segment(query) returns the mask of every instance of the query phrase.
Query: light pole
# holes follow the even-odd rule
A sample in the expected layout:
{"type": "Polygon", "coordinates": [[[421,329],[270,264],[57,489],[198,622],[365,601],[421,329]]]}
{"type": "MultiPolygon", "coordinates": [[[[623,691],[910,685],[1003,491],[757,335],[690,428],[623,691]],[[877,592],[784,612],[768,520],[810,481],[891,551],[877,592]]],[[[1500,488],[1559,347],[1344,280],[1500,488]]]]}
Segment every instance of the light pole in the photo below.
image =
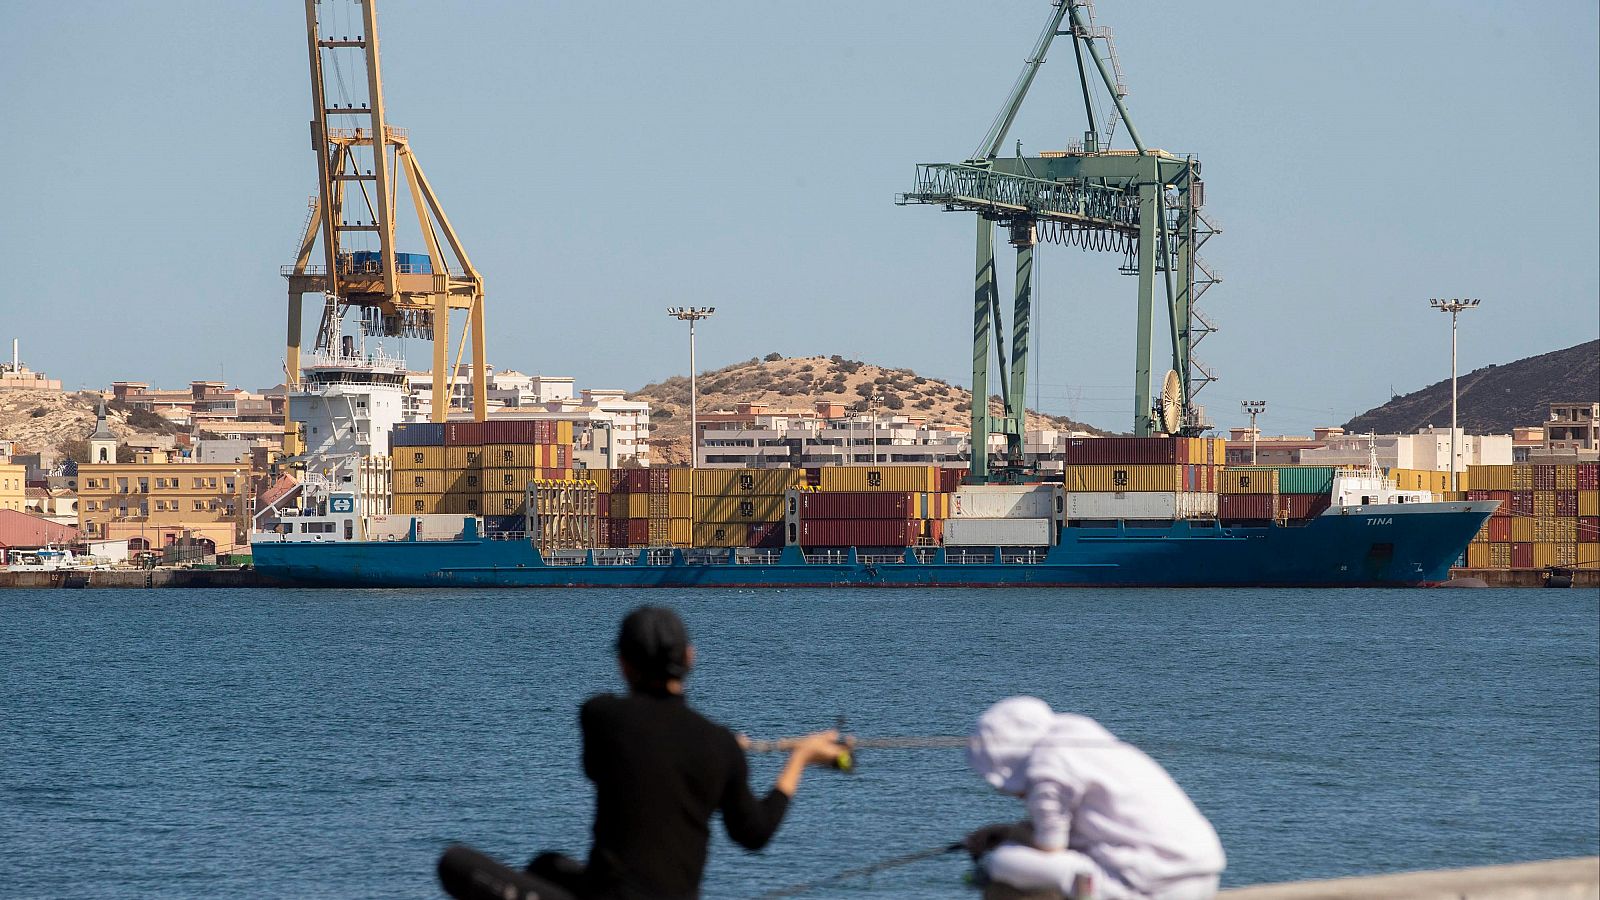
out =
{"type": "Polygon", "coordinates": [[[715,312],[715,307],[669,307],[667,311],[669,316],[689,323],[689,332],[691,399],[691,468],[696,468],[698,464],[697,391],[697,372],[695,346],[696,324],[698,320],[708,318],[715,312]]]}
{"type": "Polygon", "coordinates": [[[1257,461],[1257,440],[1259,432],[1256,424],[1257,416],[1265,411],[1267,405],[1265,400],[1245,400],[1240,402],[1244,412],[1250,417],[1251,425],[1251,464],[1255,465],[1257,461]]]}
{"type": "Polygon", "coordinates": [[[878,418],[876,413],[877,405],[885,400],[884,394],[874,393],[865,399],[869,410],[869,422],[872,446],[872,465],[877,466],[879,458],[877,440],[878,418]]]}
{"type": "Polygon", "coordinates": [[[1476,308],[1480,303],[1481,299],[1430,299],[1430,306],[1442,312],[1449,312],[1451,319],[1451,422],[1450,453],[1450,488],[1452,492],[1457,490],[1457,320],[1459,312],[1476,308]]]}

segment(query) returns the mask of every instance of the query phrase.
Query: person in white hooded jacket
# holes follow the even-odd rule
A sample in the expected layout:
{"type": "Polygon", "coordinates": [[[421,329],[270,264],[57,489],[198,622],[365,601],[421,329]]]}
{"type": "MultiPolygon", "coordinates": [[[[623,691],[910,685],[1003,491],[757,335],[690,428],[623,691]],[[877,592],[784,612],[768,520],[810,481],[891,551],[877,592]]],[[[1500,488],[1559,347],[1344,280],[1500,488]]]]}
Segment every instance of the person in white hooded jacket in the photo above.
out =
{"type": "Polygon", "coordinates": [[[1156,900],[1202,900],[1215,894],[1226,859],[1214,828],[1163,768],[1138,748],[1121,741],[1088,716],[1054,713],[1042,699],[1015,696],[997,703],[982,715],[968,748],[968,764],[995,789],[1025,799],[1029,821],[1020,826],[991,826],[969,835],[967,845],[991,880],[1023,890],[1054,890],[1072,898],[1086,893],[1097,900],[1152,898],[1156,900]]]}

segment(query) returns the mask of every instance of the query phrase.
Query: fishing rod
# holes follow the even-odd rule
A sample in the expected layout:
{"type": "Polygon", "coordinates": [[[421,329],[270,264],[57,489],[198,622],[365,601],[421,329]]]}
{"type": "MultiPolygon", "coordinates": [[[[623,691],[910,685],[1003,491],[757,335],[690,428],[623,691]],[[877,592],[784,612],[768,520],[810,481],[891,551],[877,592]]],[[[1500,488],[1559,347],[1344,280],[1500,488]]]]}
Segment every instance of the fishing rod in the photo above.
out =
{"type": "Polygon", "coordinates": [[[941,856],[966,849],[963,842],[957,842],[910,853],[863,866],[839,872],[825,878],[770,891],[757,896],[756,900],[772,900],[795,896],[855,878],[870,876],[882,871],[941,856]]]}

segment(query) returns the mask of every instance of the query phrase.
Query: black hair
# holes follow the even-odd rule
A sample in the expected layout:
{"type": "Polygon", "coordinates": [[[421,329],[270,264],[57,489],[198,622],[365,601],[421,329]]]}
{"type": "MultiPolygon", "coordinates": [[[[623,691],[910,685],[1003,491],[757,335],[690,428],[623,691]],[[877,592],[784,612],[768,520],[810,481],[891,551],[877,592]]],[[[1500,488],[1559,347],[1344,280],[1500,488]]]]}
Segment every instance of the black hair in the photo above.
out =
{"type": "Polygon", "coordinates": [[[633,610],[622,621],[614,647],[620,657],[629,664],[639,682],[636,687],[662,689],[669,680],[685,678],[689,671],[688,657],[689,639],[686,627],[679,616],[670,608],[646,605],[633,610]]]}

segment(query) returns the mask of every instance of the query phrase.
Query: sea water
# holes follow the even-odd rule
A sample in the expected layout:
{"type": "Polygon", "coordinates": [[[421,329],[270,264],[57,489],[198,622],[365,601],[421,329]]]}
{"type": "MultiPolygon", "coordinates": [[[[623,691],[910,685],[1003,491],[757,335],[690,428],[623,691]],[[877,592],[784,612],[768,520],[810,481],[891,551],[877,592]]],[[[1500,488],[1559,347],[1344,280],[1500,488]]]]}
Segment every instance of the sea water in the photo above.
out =
{"type": "MultiPolygon", "coordinates": [[[[1022,692],[1096,719],[1164,764],[1216,826],[1229,857],[1225,885],[1593,854],[1600,843],[1600,597],[1585,590],[882,590],[10,591],[0,594],[0,894],[9,897],[439,897],[432,866],[442,848],[460,840],[518,865],[543,848],[584,854],[593,794],[580,771],[576,708],[587,695],[621,689],[610,647],[621,615],[642,603],[679,608],[700,651],[689,700],[728,727],[764,739],[835,726],[864,737],[963,735],[990,702],[1022,692]]],[[[970,827],[1020,817],[1020,803],[995,794],[966,769],[960,749],[861,751],[856,774],[810,769],[778,835],[763,853],[743,853],[717,831],[704,896],[741,899],[957,840],[970,827]]],[[[953,854],[822,887],[811,896],[964,897],[966,859],[953,854]]],[[[759,794],[770,784],[782,760],[756,756],[750,777],[759,794]]]]}

